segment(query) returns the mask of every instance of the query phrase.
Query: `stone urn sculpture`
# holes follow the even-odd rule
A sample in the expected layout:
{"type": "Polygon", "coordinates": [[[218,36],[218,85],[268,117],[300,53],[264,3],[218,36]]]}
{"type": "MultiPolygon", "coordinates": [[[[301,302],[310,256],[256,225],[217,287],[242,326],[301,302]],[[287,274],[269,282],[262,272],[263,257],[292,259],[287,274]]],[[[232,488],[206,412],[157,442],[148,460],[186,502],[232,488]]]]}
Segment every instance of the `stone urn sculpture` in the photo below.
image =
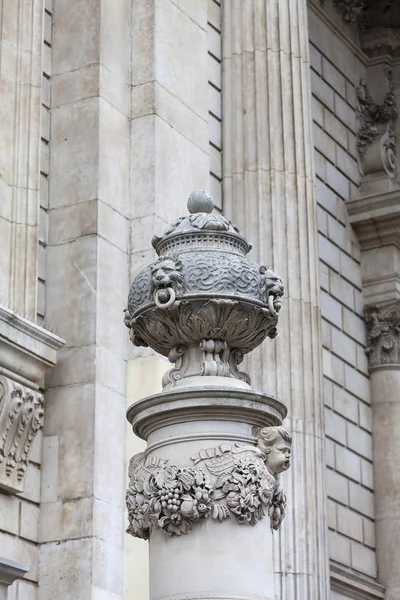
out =
{"type": "Polygon", "coordinates": [[[277,399],[251,389],[249,376],[238,368],[244,357],[266,339],[275,337],[284,288],[281,280],[270,267],[257,265],[246,258],[251,246],[235,226],[223,216],[213,211],[213,201],[207,192],[198,189],[189,196],[188,215],[174,220],[160,237],[154,236],[152,242],[159,258],[136,276],[130,290],[124,318],[134,345],[150,347],[168,358],[173,365],[163,378],[163,392],[138,401],[128,409],[128,418],[135,433],[147,441],[146,451],[132,458],[129,472],[130,480],[127,501],[130,535],[150,540],[150,597],[156,599],[273,598],[272,549],[272,531],[279,528],[285,513],[286,501],[278,475],[290,466],[291,436],[281,425],[287,409],[277,399]],[[233,543],[241,552],[233,551],[233,543]]]}

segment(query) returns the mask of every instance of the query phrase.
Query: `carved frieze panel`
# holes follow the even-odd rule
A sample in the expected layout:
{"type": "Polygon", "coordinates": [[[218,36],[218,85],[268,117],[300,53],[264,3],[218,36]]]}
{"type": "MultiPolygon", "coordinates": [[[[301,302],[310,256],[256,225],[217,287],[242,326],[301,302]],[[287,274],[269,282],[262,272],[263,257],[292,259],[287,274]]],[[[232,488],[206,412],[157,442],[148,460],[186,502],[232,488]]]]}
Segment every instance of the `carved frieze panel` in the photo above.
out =
{"type": "Polygon", "coordinates": [[[22,492],[24,488],[24,481],[28,465],[28,458],[30,449],[37,432],[43,427],[44,411],[43,396],[39,393],[28,389],[3,376],[0,376],[0,487],[8,491],[17,492],[22,492]]]}
{"type": "Polygon", "coordinates": [[[290,467],[291,435],[283,427],[267,427],[260,430],[257,446],[227,443],[200,451],[190,458],[194,466],[182,467],[171,464],[166,460],[154,456],[146,460],[144,454],[138,454],[132,458],[129,471],[130,483],[126,498],[128,511],[129,525],[127,532],[136,537],[148,539],[152,528],[157,527],[167,534],[177,536],[188,533],[195,525],[207,518],[218,521],[230,518],[243,525],[254,525],[268,514],[272,529],[278,529],[285,515],[286,498],[279,481],[279,474],[290,467]]]}
{"type": "Polygon", "coordinates": [[[368,306],[365,309],[365,318],[368,334],[368,346],[366,350],[369,360],[369,364],[370,368],[378,367],[391,364],[400,364],[400,303],[398,302],[392,305],[384,307],[368,306]]]}

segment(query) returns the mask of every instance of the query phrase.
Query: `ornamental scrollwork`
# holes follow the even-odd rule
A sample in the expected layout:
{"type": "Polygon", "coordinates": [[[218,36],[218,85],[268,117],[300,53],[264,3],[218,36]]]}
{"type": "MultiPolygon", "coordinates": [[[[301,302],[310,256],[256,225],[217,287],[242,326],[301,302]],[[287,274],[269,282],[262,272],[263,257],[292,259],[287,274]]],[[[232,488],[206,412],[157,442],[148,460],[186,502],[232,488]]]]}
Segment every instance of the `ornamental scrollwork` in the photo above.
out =
{"type": "Polygon", "coordinates": [[[386,307],[366,306],[364,312],[368,338],[366,352],[368,356],[370,368],[382,366],[389,364],[400,364],[400,303],[386,307]]]}
{"type": "Polygon", "coordinates": [[[250,446],[226,443],[216,447],[202,450],[190,458],[195,466],[178,467],[161,458],[153,458],[146,460],[144,454],[137,455],[130,461],[130,485],[126,495],[129,523],[127,532],[136,537],[147,539],[155,526],[171,536],[186,534],[198,523],[207,518],[218,521],[233,517],[239,524],[254,525],[268,514],[273,529],[278,529],[285,515],[286,499],[279,481],[279,474],[290,467],[291,435],[283,427],[268,427],[260,430],[257,446],[250,446]]]}
{"type": "Polygon", "coordinates": [[[38,431],[42,429],[44,416],[43,396],[39,393],[28,389],[2,376],[0,380],[0,487],[16,492],[22,492],[27,469],[29,452],[34,439],[38,431]]]}
{"type": "Polygon", "coordinates": [[[394,177],[396,170],[396,139],[393,124],[397,116],[397,110],[393,79],[391,69],[387,66],[385,73],[388,87],[388,91],[382,104],[375,103],[369,91],[366,81],[362,79],[356,90],[358,103],[357,112],[359,123],[357,135],[357,148],[365,176],[369,173],[381,170],[386,172],[389,176],[394,177]],[[377,162],[376,156],[380,156],[380,161],[377,162]]]}

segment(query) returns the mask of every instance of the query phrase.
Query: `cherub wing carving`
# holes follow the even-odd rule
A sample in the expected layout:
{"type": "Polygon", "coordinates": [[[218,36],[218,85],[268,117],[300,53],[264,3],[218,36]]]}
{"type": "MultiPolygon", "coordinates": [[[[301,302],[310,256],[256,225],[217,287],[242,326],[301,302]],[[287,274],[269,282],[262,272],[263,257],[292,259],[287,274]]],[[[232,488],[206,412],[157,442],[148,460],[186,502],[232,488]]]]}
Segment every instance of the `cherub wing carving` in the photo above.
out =
{"type": "Polygon", "coordinates": [[[220,475],[227,474],[231,472],[235,466],[235,462],[234,457],[231,453],[225,454],[206,460],[205,463],[210,473],[218,477],[220,475]]]}

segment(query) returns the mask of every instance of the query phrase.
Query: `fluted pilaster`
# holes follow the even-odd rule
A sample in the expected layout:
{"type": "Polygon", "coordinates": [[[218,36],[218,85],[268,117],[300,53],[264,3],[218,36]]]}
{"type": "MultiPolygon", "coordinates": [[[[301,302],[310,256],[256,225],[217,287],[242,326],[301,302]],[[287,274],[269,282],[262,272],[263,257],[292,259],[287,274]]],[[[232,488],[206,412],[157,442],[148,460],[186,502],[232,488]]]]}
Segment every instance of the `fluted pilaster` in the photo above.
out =
{"type": "Polygon", "coordinates": [[[34,320],[36,316],[37,259],[38,244],[39,191],[40,163],[39,159],[40,135],[43,27],[44,1],[40,0],[25,2],[21,0],[0,0],[0,198],[0,228],[2,243],[2,254],[0,262],[0,302],[24,316],[34,320]]]}
{"type": "Polygon", "coordinates": [[[254,246],[253,259],[269,263],[282,277],[286,286],[286,301],[282,310],[282,324],[276,344],[265,344],[249,358],[253,386],[276,394],[288,407],[289,424],[294,436],[293,471],[287,476],[288,500],[288,518],[275,541],[276,598],[292,600],[328,597],[327,538],[325,516],[325,471],[323,415],[322,411],[317,234],[313,176],[313,149],[311,133],[307,14],[305,0],[233,0],[225,3],[223,40],[224,212],[239,225],[254,246]]]}

